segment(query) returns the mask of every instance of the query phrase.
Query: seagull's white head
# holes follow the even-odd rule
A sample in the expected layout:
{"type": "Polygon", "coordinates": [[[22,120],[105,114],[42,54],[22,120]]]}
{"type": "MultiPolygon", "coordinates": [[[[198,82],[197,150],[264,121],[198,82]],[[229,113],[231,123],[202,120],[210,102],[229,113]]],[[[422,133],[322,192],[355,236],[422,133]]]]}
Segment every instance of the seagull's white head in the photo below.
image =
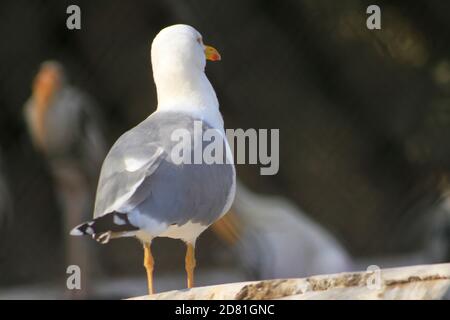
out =
{"type": "Polygon", "coordinates": [[[158,98],[158,109],[166,108],[172,108],[184,103],[188,108],[190,103],[205,107],[211,105],[218,105],[214,91],[204,72],[206,60],[217,61],[221,58],[217,50],[210,46],[204,45],[201,34],[191,26],[180,24],[165,28],[159,32],[153,41],[151,49],[151,56],[154,80],[157,88],[158,98]]]}
{"type": "Polygon", "coordinates": [[[220,54],[212,47],[204,45],[201,34],[195,29],[187,25],[180,24],[163,28],[157,35],[153,41],[151,52],[152,64],[154,71],[162,68],[165,70],[182,69],[189,72],[203,72],[206,64],[206,60],[210,60],[215,61],[220,60],[220,54]]]}

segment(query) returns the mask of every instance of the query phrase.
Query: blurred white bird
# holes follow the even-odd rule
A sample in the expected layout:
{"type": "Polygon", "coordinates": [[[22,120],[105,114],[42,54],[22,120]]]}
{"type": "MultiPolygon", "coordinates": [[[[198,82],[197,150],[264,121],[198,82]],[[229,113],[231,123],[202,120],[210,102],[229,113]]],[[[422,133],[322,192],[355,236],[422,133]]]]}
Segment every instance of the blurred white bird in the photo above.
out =
{"type": "Polygon", "coordinates": [[[96,184],[103,159],[106,154],[106,145],[95,106],[91,98],[86,94],[68,83],[62,65],[54,61],[47,61],[42,64],[34,80],[32,88],[32,95],[25,105],[25,119],[35,148],[45,156],[50,167],[63,213],[66,259],[68,265],[79,265],[83,273],[82,290],[73,292],[75,297],[85,297],[88,291],[87,280],[91,271],[88,243],[81,241],[76,241],[68,236],[71,226],[90,217],[96,184]]]}
{"type": "Polygon", "coordinates": [[[292,203],[283,197],[258,195],[245,188],[242,183],[238,183],[235,200],[231,210],[220,220],[213,225],[213,230],[224,240],[235,248],[244,266],[250,273],[252,280],[299,277],[348,271],[353,269],[351,258],[335,238],[327,231],[311,220],[292,203]]]}

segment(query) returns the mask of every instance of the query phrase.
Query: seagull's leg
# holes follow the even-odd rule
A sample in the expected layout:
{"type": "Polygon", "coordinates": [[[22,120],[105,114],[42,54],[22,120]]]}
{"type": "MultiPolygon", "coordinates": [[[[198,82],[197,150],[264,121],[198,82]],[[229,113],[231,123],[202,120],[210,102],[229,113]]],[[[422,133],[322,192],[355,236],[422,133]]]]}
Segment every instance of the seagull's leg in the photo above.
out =
{"type": "Polygon", "coordinates": [[[146,269],[147,274],[148,288],[149,294],[153,294],[154,293],[153,284],[153,277],[154,261],[151,250],[151,243],[144,243],[144,266],[146,269]]]}
{"type": "Polygon", "coordinates": [[[195,254],[195,243],[187,243],[187,248],[185,260],[185,267],[187,274],[187,287],[191,289],[194,285],[194,270],[196,265],[195,254]]]}

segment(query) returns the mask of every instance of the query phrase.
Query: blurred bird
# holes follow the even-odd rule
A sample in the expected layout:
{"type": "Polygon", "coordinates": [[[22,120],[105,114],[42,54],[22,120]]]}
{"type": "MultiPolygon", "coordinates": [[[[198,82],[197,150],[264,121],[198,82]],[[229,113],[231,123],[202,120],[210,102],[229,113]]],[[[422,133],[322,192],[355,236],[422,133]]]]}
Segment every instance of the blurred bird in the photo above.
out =
{"type": "Polygon", "coordinates": [[[227,212],[234,198],[235,172],[231,151],[225,136],[223,122],[215,92],[204,72],[207,60],[220,60],[220,56],[216,49],[203,44],[202,36],[192,27],[185,25],[174,25],[159,32],[152,43],[151,54],[154,80],[156,85],[158,101],[157,110],[141,123],[121,136],[115,143],[104,161],[98,186],[94,215],[94,220],[81,224],[72,231],[72,235],[92,235],[98,242],[105,243],[114,237],[137,237],[144,244],[144,265],[147,271],[149,293],[153,293],[153,268],[154,262],[150,247],[154,237],[166,237],[183,240],[187,246],[185,262],[188,288],[193,287],[195,262],[195,243],[198,236],[211,224],[227,212]],[[198,163],[192,163],[192,157],[199,149],[201,158],[207,145],[195,139],[202,139],[205,130],[215,134],[215,143],[225,147],[224,158],[218,163],[207,164],[204,159],[198,163]],[[190,160],[178,162],[173,153],[179,146],[180,139],[173,136],[181,133],[189,138],[183,142],[183,158],[190,160]]]}
{"type": "Polygon", "coordinates": [[[95,186],[103,159],[106,153],[106,146],[99,119],[94,103],[88,95],[68,83],[64,70],[61,64],[55,61],[47,61],[42,63],[32,85],[32,95],[26,103],[24,112],[30,135],[35,148],[44,155],[49,165],[63,212],[66,260],[69,265],[74,264],[78,265],[83,273],[82,290],[72,292],[75,297],[84,298],[88,293],[87,280],[91,272],[91,266],[89,262],[89,254],[90,250],[85,242],[76,242],[70,237],[66,237],[72,225],[83,219],[87,219],[92,211],[92,205],[95,186]]]}
{"type": "Polygon", "coordinates": [[[251,280],[302,277],[318,274],[324,274],[351,271],[353,268],[351,259],[345,250],[331,234],[311,220],[288,200],[277,196],[268,196],[255,194],[238,182],[236,190],[236,197],[230,212],[212,226],[212,230],[223,240],[236,250],[244,267],[248,272],[251,280]]]}

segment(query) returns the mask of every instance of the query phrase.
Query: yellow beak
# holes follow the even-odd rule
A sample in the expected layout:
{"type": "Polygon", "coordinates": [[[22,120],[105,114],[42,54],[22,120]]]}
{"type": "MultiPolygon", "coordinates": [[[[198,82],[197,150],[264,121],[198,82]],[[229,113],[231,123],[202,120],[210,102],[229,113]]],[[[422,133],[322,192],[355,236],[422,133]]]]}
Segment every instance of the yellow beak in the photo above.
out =
{"type": "Polygon", "coordinates": [[[221,59],[221,57],[218,51],[214,48],[210,46],[206,45],[205,44],[204,49],[205,55],[207,60],[214,61],[220,61],[221,59]]]}

